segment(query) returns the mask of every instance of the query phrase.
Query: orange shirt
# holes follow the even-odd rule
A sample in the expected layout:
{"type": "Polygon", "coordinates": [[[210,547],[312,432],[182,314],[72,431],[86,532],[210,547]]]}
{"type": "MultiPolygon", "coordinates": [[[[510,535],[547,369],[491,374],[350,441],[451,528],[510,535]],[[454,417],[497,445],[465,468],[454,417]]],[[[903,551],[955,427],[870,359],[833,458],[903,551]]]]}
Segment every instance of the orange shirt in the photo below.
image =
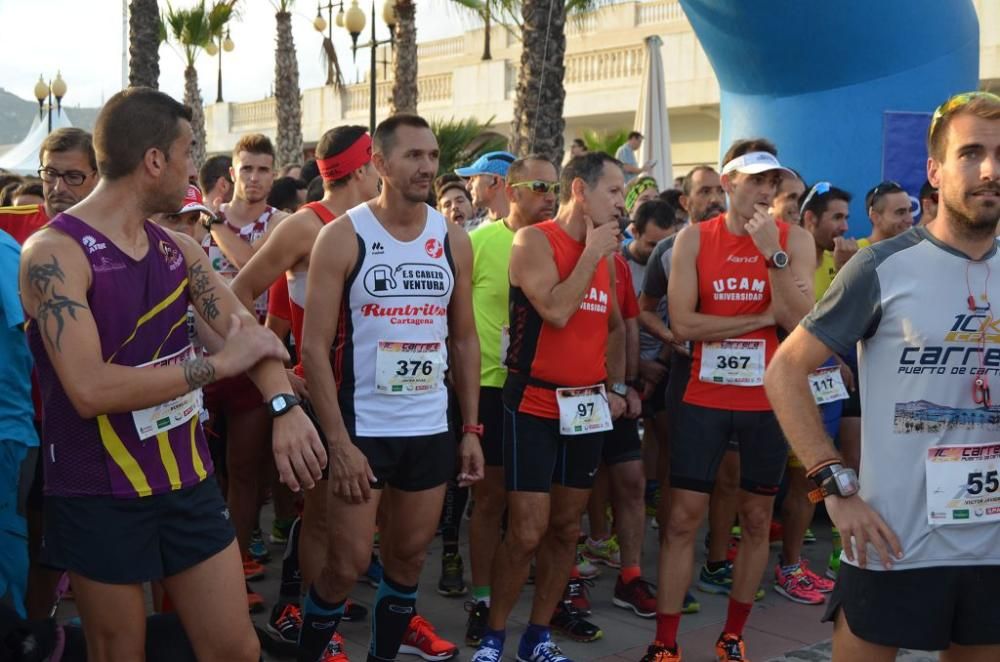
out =
{"type": "Polygon", "coordinates": [[[0,207],[0,229],[11,235],[19,244],[23,245],[29,236],[48,223],[49,219],[43,205],[39,204],[6,207],[0,207]]]}
{"type": "MultiPolygon", "coordinates": [[[[770,280],[765,260],[749,235],[733,235],[726,227],[724,214],[696,225],[700,234],[700,246],[696,264],[698,276],[698,313],[729,317],[764,313],[771,304],[770,280]]],[[[691,377],[684,396],[684,402],[709,408],[739,411],[768,411],[772,409],[763,386],[740,386],[707,382],[699,379],[704,342],[694,343],[691,377]]],[[[778,346],[776,326],[768,326],[730,339],[735,340],[764,340],[765,365],[769,364],[778,346]]],[[[779,244],[785,249],[790,225],[778,220],[779,244]]]]}
{"type": "MultiPolygon", "coordinates": [[[[544,321],[520,288],[512,286],[510,294],[510,342],[507,360],[509,372],[504,391],[505,400],[509,406],[525,413],[548,419],[559,419],[559,412],[554,390],[558,387],[588,386],[606,382],[606,354],[609,318],[611,311],[611,279],[606,260],[601,260],[592,278],[590,286],[579,308],[563,328],[558,328],[544,321]]],[[[567,279],[582,255],[585,244],[569,236],[557,222],[550,220],[533,226],[544,233],[551,246],[560,281],[567,279]]]]}

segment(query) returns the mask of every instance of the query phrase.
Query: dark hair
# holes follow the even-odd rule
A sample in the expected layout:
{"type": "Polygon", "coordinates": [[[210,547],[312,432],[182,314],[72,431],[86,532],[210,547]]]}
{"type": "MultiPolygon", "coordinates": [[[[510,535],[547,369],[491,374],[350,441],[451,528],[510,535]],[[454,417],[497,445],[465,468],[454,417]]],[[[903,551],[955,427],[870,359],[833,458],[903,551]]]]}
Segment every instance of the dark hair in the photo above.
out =
{"type": "Polygon", "coordinates": [[[92,169],[97,171],[97,161],[94,149],[93,138],[91,134],[81,129],[73,127],[64,127],[52,131],[43,141],[39,150],[39,162],[43,162],[45,152],[58,153],[74,151],[80,151],[86,155],[92,169]]]}
{"type": "Polygon", "coordinates": [[[841,200],[849,204],[852,198],[851,194],[847,191],[834,186],[830,186],[829,190],[822,193],[815,193],[810,199],[809,195],[813,187],[806,190],[802,195],[799,201],[803,220],[807,211],[812,212],[818,219],[824,214],[832,200],[841,200]]]}
{"type": "Polygon", "coordinates": [[[925,180],[924,184],[920,187],[919,198],[922,200],[928,198],[934,198],[939,190],[929,183],[929,180],[925,180]]]}
{"type": "Polygon", "coordinates": [[[750,139],[741,139],[733,142],[725,154],[722,160],[723,166],[736,158],[752,152],[766,152],[776,157],[778,153],[776,146],[768,140],[763,138],[754,138],[750,139]]]}
{"type": "Polygon", "coordinates": [[[306,199],[306,203],[320,201],[324,196],[324,183],[321,176],[317,175],[310,180],[307,188],[306,199]]]}
{"type": "Polygon", "coordinates": [[[11,196],[12,200],[22,195],[30,195],[42,198],[44,197],[43,188],[40,181],[33,179],[24,180],[17,188],[15,188],[11,196]]]}
{"type": "Polygon", "coordinates": [[[572,142],[572,144],[583,149],[585,151],[589,150],[587,146],[583,139],[579,138],[575,138],[572,142]]]}
{"type": "Polygon", "coordinates": [[[658,199],[669,204],[675,211],[684,211],[682,206],[680,203],[680,198],[682,194],[682,190],[672,188],[659,192],[658,199]]]}
{"type": "Polygon", "coordinates": [[[209,158],[205,161],[200,170],[198,177],[201,190],[207,195],[214,187],[220,178],[225,178],[231,185],[232,181],[230,174],[230,169],[232,165],[232,158],[228,155],[217,155],[209,158]]]}
{"type": "Polygon", "coordinates": [[[98,169],[102,177],[108,180],[116,180],[131,174],[142,162],[149,149],[158,149],[168,158],[170,147],[180,134],[180,120],[192,121],[192,110],[164,93],[147,87],[131,87],[116,94],[107,101],[96,119],[93,139],[98,169]]]}
{"type": "Polygon", "coordinates": [[[662,200],[657,199],[644,202],[638,208],[632,221],[636,235],[643,235],[650,223],[662,229],[669,229],[683,221],[675,216],[675,209],[668,203],[662,200]]]}
{"type": "MultiPolygon", "coordinates": [[[[317,145],[316,152],[316,159],[326,159],[341,153],[349,148],[363,135],[368,131],[365,127],[358,125],[347,125],[326,131],[321,137],[317,145]]],[[[331,188],[335,188],[346,185],[349,181],[351,173],[347,173],[345,176],[330,182],[331,188]]]]}
{"type": "Polygon", "coordinates": [[[430,126],[425,119],[417,115],[404,113],[393,115],[377,125],[373,139],[373,153],[387,154],[395,146],[395,134],[399,127],[404,126],[416,128],[430,129],[430,126]]]}
{"type": "Polygon", "coordinates": [[[13,181],[10,181],[0,189],[0,207],[7,207],[13,205],[13,194],[15,190],[21,186],[21,179],[13,181]]]}
{"type": "Polygon", "coordinates": [[[538,153],[533,153],[523,157],[519,158],[513,161],[509,167],[507,172],[506,179],[507,183],[515,183],[521,181],[521,177],[523,177],[529,163],[532,162],[543,162],[555,166],[545,155],[538,153]]]}
{"type": "Polygon", "coordinates": [[[253,134],[246,134],[239,139],[233,149],[232,155],[234,162],[239,156],[240,152],[244,151],[251,154],[260,154],[272,156],[272,162],[275,157],[275,151],[272,142],[266,135],[258,133],[253,134]]]}
{"type": "Polygon", "coordinates": [[[892,193],[907,192],[901,185],[894,181],[886,180],[872,188],[866,193],[865,200],[865,206],[866,210],[870,209],[878,204],[879,209],[875,210],[881,213],[883,210],[881,203],[885,195],[892,193]]]}
{"type": "Polygon", "coordinates": [[[927,151],[931,158],[943,163],[946,153],[946,138],[948,133],[947,129],[954,117],[960,114],[970,114],[980,118],[995,121],[1000,119],[1000,97],[994,94],[986,92],[970,92],[953,96],[936,109],[928,129],[927,144],[927,151]]]}
{"type": "Polygon", "coordinates": [[[631,131],[628,135],[627,140],[631,140],[634,138],[643,138],[643,136],[640,132],[636,131],[631,131]]]}
{"type": "Polygon", "coordinates": [[[588,188],[592,189],[603,174],[606,163],[610,163],[619,168],[623,167],[621,162],[613,157],[603,152],[588,152],[587,154],[581,155],[570,160],[563,169],[560,178],[560,203],[568,203],[572,196],[572,182],[576,179],[582,179],[588,188]]]}
{"type": "Polygon", "coordinates": [[[315,177],[320,176],[318,165],[315,158],[309,158],[303,165],[299,178],[306,182],[311,183],[315,177]]]}
{"type": "Polygon", "coordinates": [[[277,209],[293,212],[299,207],[298,192],[306,188],[306,184],[299,179],[285,176],[274,180],[270,191],[267,197],[267,204],[277,209]]]}
{"type": "Polygon", "coordinates": [[[445,173],[436,178],[434,185],[434,198],[436,202],[439,199],[450,189],[461,189],[464,193],[471,203],[471,197],[469,193],[464,179],[453,173],[445,173]]]}
{"type": "Polygon", "coordinates": [[[706,171],[716,172],[713,167],[706,165],[699,165],[694,167],[683,177],[682,184],[682,191],[685,196],[690,196],[692,192],[694,176],[699,172],[706,171]]]}
{"type": "MultiPolygon", "coordinates": [[[[25,180],[19,175],[5,171],[0,171],[0,190],[5,189],[10,183],[19,184],[25,180]]],[[[9,206],[11,202],[6,202],[0,199],[0,206],[9,206]]]]}

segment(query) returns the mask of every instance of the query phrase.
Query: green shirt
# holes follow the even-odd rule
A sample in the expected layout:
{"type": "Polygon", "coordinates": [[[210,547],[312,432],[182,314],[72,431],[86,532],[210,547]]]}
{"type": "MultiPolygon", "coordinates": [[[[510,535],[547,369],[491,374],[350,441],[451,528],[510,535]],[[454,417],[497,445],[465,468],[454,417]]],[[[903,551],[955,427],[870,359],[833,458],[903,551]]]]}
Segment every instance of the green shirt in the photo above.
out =
{"type": "Polygon", "coordinates": [[[473,253],[472,294],[475,321],[480,343],[481,359],[481,386],[503,387],[508,372],[501,360],[501,344],[504,345],[504,359],[506,354],[506,342],[510,335],[503,332],[509,327],[509,317],[508,306],[510,285],[508,271],[514,236],[514,232],[507,226],[502,218],[494,222],[480,226],[470,234],[473,253]]]}

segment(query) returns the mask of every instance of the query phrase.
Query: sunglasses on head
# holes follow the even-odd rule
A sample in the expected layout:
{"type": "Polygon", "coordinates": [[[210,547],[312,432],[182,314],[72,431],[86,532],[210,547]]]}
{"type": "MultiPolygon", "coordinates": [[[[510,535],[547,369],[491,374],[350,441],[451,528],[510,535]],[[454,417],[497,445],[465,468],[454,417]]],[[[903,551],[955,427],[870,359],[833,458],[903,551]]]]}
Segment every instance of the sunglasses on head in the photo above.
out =
{"type": "Polygon", "coordinates": [[[509,184],[516,188],[530,188],[531,191],[538,194],[545,194],[552,193],[558,196],[560,189],[560,184],[557,182],[549,182],[541,180],[532,180],[509,184]]]}
{"type": "Polygon", "coordinates": [[[943,103],[935,110],[931,121],[928,135],[933,136],[940,120],[961,108],[975,99],[989,99],[994,101],[1000,103],[1000,96],[989,92],[972,91],[955,95],[943,103]]]}
{"type": "Polygon", "coordinates": [[[830,191],[832,186],[828,181],[819,181],[811,189],[800,207],[800,214],[803,215],[806,208],[813,198],[819,195],[824,195],[830,191]]]}
{"type": "Polygon", "coordinates": [[[866,194],[867,208],[872,208],[882,196],[892,193],[905,192],[905,189],[898,183],[887,179],[873,188],[866,194]]]}

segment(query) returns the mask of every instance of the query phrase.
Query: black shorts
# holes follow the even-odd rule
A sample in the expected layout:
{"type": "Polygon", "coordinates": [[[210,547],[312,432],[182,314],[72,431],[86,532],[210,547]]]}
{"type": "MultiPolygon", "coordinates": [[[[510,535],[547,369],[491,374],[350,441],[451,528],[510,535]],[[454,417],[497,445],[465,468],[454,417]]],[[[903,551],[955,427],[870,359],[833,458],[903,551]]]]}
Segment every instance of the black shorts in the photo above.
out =
{"type": "Polygon", "coordinates": [[[853,391],[849,391],[849,398],[844,403],[841,418],[853,417],[854,418],[860,418],[862,414],[861,412],[860,391],[857,387],[853,391]]]}
{"type": "Polygon", "coordinates": [[[42,564],[60,570],[67,570],[97,582],[112,584],[135,584],[170,577],[197,565],[225,549],[236,538],[228,510],[213,476],[193,486],[162,494],[138,498],[120,498],[109,496],[69,497],[46,495],[44,506],[45,523],[41,554],[42,564]]]}
{"type": "Polygon", "coordinates": [[[777,494],[787,461],[788,448],[774,413],[770,411],[735,411],[707,408],[682,402],[677,414],[676,434],[671,441],[671,487],[711,494],[721,460],[733,439],[737,442],[740,456],[740,485],[742,489],[752,493],[768,496],[777,494]]]}
{"type": "Polygon", "coordinates": [[[373,487],[379,490],[387,486],[404,491],[416,492],[434,488],[444,484],[455,477],[457,445],[454,434],[449,431],[430,435],[407,437],[356,437],[351,440],[364,454],[377,480],[373,487]]]}
{"type": "Polygon", "coordinates": [[[676,351],[671,354],[670,365],[665,395],[665,405],[671,416],[671,434],[676,427],[677,413],[680,406],[690,378],[692,359],[676,351]]]}
{"type": "Polygon", "coordinates": [[[553,483],[573,488],[591,489],[600,462],[605,433],[595,433],[579,435],[561,435],[559,429],[559,420],[543,418],[512,410],[504,405],[504,424],[503,439],[505,486],[508,491],[537,492],[549,492],[553,483]]]}
{"type": "Polygon", "coordinates": [[[486,466],[493,467],[503,467],[503,411],[502,388],[481,386],[480,390],[479,409],[480,422],[484,427],[484,432],[481,441],[486,466]]]}
{"type": "Polygon", "coordinates": [[[622,417],[613,422],[613,430],[605,432],[602,454],[602,460],[605,465],[610,466],[636,460],[641,460],[642,455],[641,448],[641,441],[638,431],[638,420],[622,417]]]}
{"type": "Polygon", "coordinates": [[[652,392],[649,397],[642,401],[642,418],[651,418],[667,409],[666,392],[670,377],[669,372],[660,382],[656,384],[652,392]]]}
{"type": "Polygon", "coordinates": [[[1000,645],[1000,602],[996,599],[1000,586],[1000,566],[935,567],[905,570],[879,571],[861,569],[846,563],[841,563],[838,579],[823,620],[832,622],[841,608],[853,634],[868,642],[879,645],[931,651],[947,649],[952,642],[964,646],[1000,645]]]}

